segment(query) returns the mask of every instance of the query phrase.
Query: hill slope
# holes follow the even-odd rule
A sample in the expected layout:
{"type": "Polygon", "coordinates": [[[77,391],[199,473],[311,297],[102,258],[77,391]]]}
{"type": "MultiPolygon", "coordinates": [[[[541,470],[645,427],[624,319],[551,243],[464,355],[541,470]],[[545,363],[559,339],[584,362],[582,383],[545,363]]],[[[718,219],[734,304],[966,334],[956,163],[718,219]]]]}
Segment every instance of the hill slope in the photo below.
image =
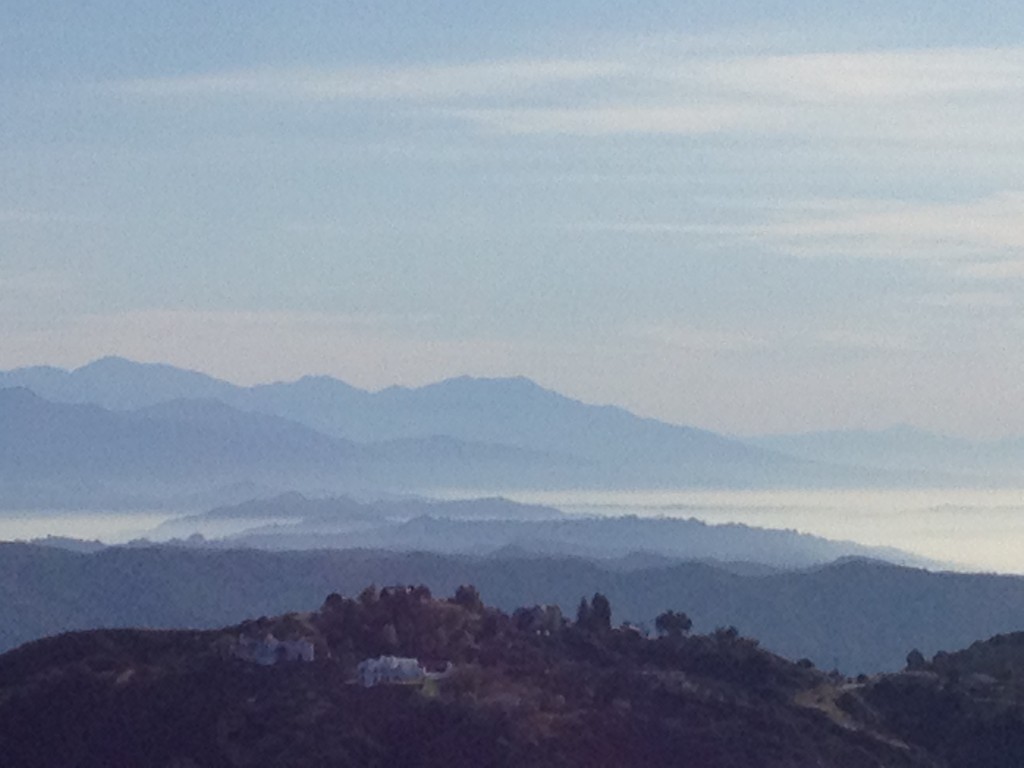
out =
{"type": "Polygon", "coordinates": [[[1024,626],[1024,578],[940,573],[851,560],[815,570],[744,576],[709,564],[691,563],[627,570],[582,559],[525,557],[507,553],[493,559],[363,551],[325,551],[281,553],[164,548],[104,550],[91,555],[23,544],[4,544],[0,546],[0,649],[66,630],[102,627],[215,627],[253,615],[314,608],[327,592],[355,593],[367,584],[424,583],[437,592],[452,592],[460,583],[473,582],[492,603],[507,610],[526,602],[558,603],[566,612],[574,610],[581,595],[600,590],[611,599],[617,621],[648,622],[669,606],[686,610],[700,632],[731,625],[760,638],[767,648],[793,658],[808,657],[826,669],[835,666],[850,673],[898,669],[913,646],[928,654],[1024,626]]]}
{"type": "Polygon", "coordinates": [[[929,670],[852,681],[768,654],[753,640],[724,629],[705,636],[673,632],[652,640],[609,621],[600,595],[584,601],[574,622],[547,608],[520,608],[510,615],[484,605],[472,587],[460,587],[450,600],[434,600],[423,586],[363,590],[357,599],[330,594],[317,611],[256,620],[207,632],[96,631],[43,639],[0,657],[0,752],[10,768],[62,766],[368,766],[642,766],[657,765],[789,768],[824,765],[833,768],[1018,768],[1024,758],[1024,712],[1019,681],[979,689],[944,672],[929,670]],[[425,681],[422,672],[400,684],[359,685],[358,663],[383,654],[444,662],[446,670],[425,681]],[[248,649],[280,640],[305,643],[314,656],[307,661],[254,663],[248,649]]]}

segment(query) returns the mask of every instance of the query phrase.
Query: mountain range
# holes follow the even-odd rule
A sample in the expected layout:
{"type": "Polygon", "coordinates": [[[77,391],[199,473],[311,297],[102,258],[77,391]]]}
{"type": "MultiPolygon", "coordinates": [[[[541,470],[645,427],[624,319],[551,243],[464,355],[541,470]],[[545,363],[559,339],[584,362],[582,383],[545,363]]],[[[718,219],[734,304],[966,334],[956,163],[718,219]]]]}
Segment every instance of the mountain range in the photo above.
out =
{"type": "Polygon", "coordinates": [[[346,497],[310,499],[291,493],[168,520],[148,535],[160,541],[176,538],[193,546],[282,550],[361,548],[458,554],[509,552],[528,555],[573,556],[606,560],[641,556],[650,560],[703,560],[782,569],[819,565],[844,557],[857,556],[916,566],[939,567],[942,565],[892,548],[863,546],[852,542],[834,541],[789,530],[773,530],[738,524],[709,525],[697,519],[569,516],[551,507],[518,504],[501,498],[443,501],[414,498],[360,502],[346,497]]]}
{"type": "Polygon", "coordinates": [[[238,488],[366,495],[457,488],[477,490],[576,488],[799,487],[936,485],[986,481],[993,472],[1011,476],[1024,447],[1010,440],[987,447],[906,430],[733,439],[705,430],[640,417],[618,407],[590,405],[546,389],[524,378],[498,379],[456,378],[417,388],[392,387],[371,393],[326,376],[247,387],[167,365],[106,358],[74,370],[39,367],[0,372],[0,415],[6,428],[0,438],[0,506],[9,508],[84,507],[196,508],[245,499],[238,488]]]}
{"type": "Polygon", "coordinates": [[[73,371],[32,367],[0,374],[0,475],[4,480],[0,503],[7,507],[88,506],[173,506],[189,496],[214,497],[217,489],[255,484],[283,490],[365,493],[443,488],[686,487],[698,485],[756,485],[824,474],[812,465],[705,431],[641,418],[615,407],[586,405],[522,379],[455,379],[416,389],[393,387],[373,394],[325,377],[244,388],[197,373],[109,357],[73,371]]]}
{"type": "Polygon", "coordinates": [[[0,389],[0,507],[19,509],[48,508],[195,508],[220,499],[219,490],[233,500],[240,489],[252,488],[373,493],[443,486],[499,486],[509,478],[528,487],[593,473],[585,461],[510,446],[462,442],[441,436],[392,440],[365,445],[328,435],[273,415],[240,411],[215,400],[178,400],[129,411],[112,411],[93,404],[51,403],[25,388],[0,389]]]}
{"type": "Polygon", "coordinates": [[[334,437],[361,442],[432,438],[441,434],[463,442],[497,444],[599,460],[620,460],[629,453],[655,459],[663,466],[694,459],[698,454],[716,462],[742,462],[767,465],[781,458],[707,431],[640,418],[618,407],[588,405],[543,388],[525,378],[487,379],[460,377],[417,388],[392,387],[376,392],[363,391],[334,378],[310,376],[291,382],[242,387],[201,374],[161,364],[143,364],[119,358],[105,358],[72,371],[46,367],[21,369],[0,373],[0,387],[24,387],[52,402],[89,403],[116,411],[133,411],[176,400],[215,400],[239,410],[281,417],[334,437]]]}
{"type": "Polygon", "coordinates": [[[39,545],[0,543],[0,650],[65,630],[105,627],[188,628],[213,627],[250,617],[315,608],[330,591],[354,596],[369,584],[426,584],[436,593],[450,594],[461,584],[474,583],[488,602],[508,610],[525,603],[556,603],[567,613],[574,612],[581,596],[601,592],[611,600],[615,620],[648,624],[667,607],[687,612],[699,632],[734,625],[743,633],[757,636],[765,647],[793,659],[807,657],[823,668],[837,667],[850,674],[901,669],[908,651],[915,647],[929,655],[1024,626],[1024,577],[934,572],[861,559],[849,559],[807,569],[739,573],[735,568],[710,563],[657,561],[628,568],[596,560],[499,552],[490,557],[353,550],[278,552],[171,547],[107,548],[89,553],[39,545]]]}

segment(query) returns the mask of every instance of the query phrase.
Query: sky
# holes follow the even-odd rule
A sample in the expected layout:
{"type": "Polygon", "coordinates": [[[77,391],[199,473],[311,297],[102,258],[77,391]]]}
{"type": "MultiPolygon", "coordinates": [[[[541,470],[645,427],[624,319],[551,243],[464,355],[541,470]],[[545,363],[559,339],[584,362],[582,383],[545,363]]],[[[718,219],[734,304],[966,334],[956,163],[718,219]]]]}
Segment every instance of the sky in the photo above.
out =
{"type": "Polygon", "coordinates": [[[0,18],[0,369],[44,363],[70,368],[110,354],[195,368],[242,384],[328,373],[365,388],[424,383],[456,375],[523,376],[585,401],[620,404],[642,414],[734,434],[881,427],[899,423],[976,438],[1024,434],[1024,8],[1019,3],[774,1],[710,2],[412,2],[58,2],[5,0],[0,18]]]}

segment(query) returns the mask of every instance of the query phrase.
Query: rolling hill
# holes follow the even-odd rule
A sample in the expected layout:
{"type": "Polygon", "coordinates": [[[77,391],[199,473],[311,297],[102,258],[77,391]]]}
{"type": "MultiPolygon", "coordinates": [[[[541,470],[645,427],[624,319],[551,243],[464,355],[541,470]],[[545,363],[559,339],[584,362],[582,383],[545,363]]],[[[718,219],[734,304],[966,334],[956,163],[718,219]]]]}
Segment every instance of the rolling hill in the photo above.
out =
{"type": "Polygon", "coordinates": [[[611,620],[603,594],[582,598],[576,615],[528,603],[509,612],[487,606],[473,586],[459,586],[450,599],[436,598],[424,586],[362,589],[357,597],[331,593],[312,610],[258,618],[205,631],[97,630],[44,638],[0,656],[0,752],[10,768],[139,765],[226,768],[261,765],[316,766],[533,766],[537,768],[658,765],[784,768],[827,766],[834,768],[1018,768],[1024,758],[1024,713],[1021,682],[1005,672],[1022,668],[1022,635],[996,636],[962,654],[936,656],[930,664],[917,652],[903,672],[853,679],[774,655],[731,627],[693,635],[677,623],[653,637],[611,620]],[[276,652],[290,643],[305,649],[302,658],[276,652]],[[365,675],[364,669],[398,670],[402,675],[365,675]]]}
{"type": "Polygon", "coordinates": [[[0,544],[0,650],[66,630],[102,627],[209,628],[255,616],[315,608],[329,592],[355,595],[368,584],[424,583],[437,593],[450,593],[462,583],[474,583],[488,602],[508,610],[524,603],[554,603],[570,614],[584,595],[599,591],[610,598],[615,620],[650,624],[666,607],[687,611],[699,632],[732,625],[759,638],[766,648],[794,659],[806,657],[825,669],[835,666],[849,674],[899,670],[912,647],[928,655],[1024,627],[1024,578],[994,575],[938,573],[857,559],[804,570],[743,575],[708,563],[659,564],[627,570],[579,558],[524,556],[501,552],[495,558],[361,550],[285,552],[172,548],[109,548],[90,554],[28,544],[0,544]]]}

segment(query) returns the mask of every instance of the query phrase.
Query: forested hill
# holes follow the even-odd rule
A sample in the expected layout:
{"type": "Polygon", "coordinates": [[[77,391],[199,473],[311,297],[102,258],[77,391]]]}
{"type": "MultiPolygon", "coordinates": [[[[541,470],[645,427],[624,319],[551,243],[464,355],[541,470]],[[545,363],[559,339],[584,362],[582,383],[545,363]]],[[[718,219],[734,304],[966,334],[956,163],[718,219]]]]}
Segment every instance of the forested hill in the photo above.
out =
{"type": "Polygon", "coordinates": [[[277,765],[295,766],[621,766],[900,768],[1017,768],[1024,763],[1024,714],[1020,679],[1005,670],[1020,669],[1021,637],[996,638],[969,653],[927,660],[912,653],[910,672],[852,679],[779,658],[729,627],[691,636],[686,615],[668,611],[659,616],[657,638],[614,624],[606,595],[588,597],[567,617],[553,607],[522,607],[509,614],[484,605],[473,586],[462,586],[448,599],[433,599],[427,587],[364,588],[357,598],[331,593],[317,610],[255,620],[209,631],[100,630],[39,640],[0,657],[0,750],[6,768],[145,766],[208,768],[277,765]],[[368,661],[385,655],[402,658],[403,674],[368,676],[367,669],[399,669],[398,662],[368,661]],[[286,649],[267,658],[260,648],[286,649]]]}

